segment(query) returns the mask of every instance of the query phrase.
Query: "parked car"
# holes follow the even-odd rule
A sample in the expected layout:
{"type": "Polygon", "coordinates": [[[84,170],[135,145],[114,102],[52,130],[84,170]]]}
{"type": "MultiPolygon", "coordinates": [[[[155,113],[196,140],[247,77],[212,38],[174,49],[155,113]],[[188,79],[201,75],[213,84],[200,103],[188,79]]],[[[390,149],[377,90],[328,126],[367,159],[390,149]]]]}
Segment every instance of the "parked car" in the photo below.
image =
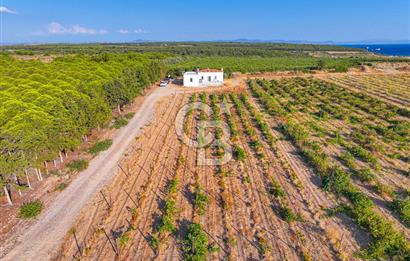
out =
{"type": "Polygon", "coordinates": [[[161,81],[160,86],[161,87],[165,87],[169,84],[167,82],[163,81],[161,81]]]}

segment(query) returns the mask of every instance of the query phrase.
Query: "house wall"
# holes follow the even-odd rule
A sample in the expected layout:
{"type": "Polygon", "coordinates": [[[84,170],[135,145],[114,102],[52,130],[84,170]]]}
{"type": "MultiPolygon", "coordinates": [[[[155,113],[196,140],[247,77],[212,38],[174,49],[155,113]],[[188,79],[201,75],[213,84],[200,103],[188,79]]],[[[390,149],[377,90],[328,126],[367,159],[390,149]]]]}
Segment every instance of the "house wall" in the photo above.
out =
{"type": "Polygon", "coordinates": [[[184,86],[189,87],[199,87],[214,86],[223,85],[223,72],[201,72],[195,73],[189,72],[184,74],[183,81],[184,86]],[[192,83],[190,80],[192,77],[192,83]]]}
{"type": "Polygon", "coordinates": [[[197,74],[184,74],[183,83],[184,86],[189,87],[198,87],[199,85],[200,76],[197,74]],[[192,83],[191,81],[190,79],[192,79],[192,83]]]}

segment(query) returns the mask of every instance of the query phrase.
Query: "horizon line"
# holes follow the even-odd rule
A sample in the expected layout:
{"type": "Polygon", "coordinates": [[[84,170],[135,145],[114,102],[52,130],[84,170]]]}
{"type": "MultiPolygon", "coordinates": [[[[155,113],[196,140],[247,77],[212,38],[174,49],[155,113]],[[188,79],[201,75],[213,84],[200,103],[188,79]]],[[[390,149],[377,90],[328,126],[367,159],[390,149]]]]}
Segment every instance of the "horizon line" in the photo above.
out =
{"type": "Polygon", "coordinates": [[[335,41],[331,40],[323,41],[316,41],[294,40],[279,40],[281,39],[273,40],[253,39],[241,38],[236,39],[214,40],[161,40],[139,39],[132,40],[126,41],[54,41],[34,42],[25,41],[19,42],[0,42],[0,46],[15,45],[36,45],[59,44],[121,44],[144,43],[190,43],[188,42],[197,43],[205,42],[208,43],[256,43],[273,43],[296,44],[306,44],[329,45],[347,45],[384,44],[410,44],[410,39],[394,40],[371,40],[349,41],[335,41]]]}

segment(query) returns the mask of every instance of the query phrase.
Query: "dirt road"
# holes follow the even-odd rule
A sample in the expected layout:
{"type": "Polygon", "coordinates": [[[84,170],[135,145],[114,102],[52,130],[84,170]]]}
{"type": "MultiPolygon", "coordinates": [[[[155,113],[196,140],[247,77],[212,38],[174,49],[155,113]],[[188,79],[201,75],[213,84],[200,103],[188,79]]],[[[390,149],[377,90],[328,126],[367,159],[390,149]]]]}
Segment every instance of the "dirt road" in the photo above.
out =
{"type": "Polygon", "coordinates": [[[126,127],[122,128],[113,139],[113,144],[110,149],[100,154],[91,161],[87,170],[83,171],[55,200],[49,208],[39,216],[38,221],[21,236],[3,260],[48,260],[52,252],[60,245],[61,241],[76,219],[82,208],[85,207],[90,198],[102,188],[117,172],[117,163],[131,142],[139,133],[141,128],[151,120],[154,112],[155,104],[160,98],[174,94],[176,89],[166,88],[158,88],[148,95],[139,109],[126,127]]]}

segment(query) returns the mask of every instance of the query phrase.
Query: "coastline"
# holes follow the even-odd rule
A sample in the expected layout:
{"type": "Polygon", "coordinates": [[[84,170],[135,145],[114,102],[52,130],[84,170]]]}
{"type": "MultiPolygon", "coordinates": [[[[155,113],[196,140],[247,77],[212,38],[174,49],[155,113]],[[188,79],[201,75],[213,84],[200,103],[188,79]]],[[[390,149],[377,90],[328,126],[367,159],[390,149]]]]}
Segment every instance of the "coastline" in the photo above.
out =
{"type": "Polygon", "coordinates": [[[410,43],[405,43],[407,44],[401,43],[403,44],[360,44],[342,45],[348,47],[353,47],[363,49],[376,54],[394,58],[400,57],[405,58],[410,58],[410,43]]]}

